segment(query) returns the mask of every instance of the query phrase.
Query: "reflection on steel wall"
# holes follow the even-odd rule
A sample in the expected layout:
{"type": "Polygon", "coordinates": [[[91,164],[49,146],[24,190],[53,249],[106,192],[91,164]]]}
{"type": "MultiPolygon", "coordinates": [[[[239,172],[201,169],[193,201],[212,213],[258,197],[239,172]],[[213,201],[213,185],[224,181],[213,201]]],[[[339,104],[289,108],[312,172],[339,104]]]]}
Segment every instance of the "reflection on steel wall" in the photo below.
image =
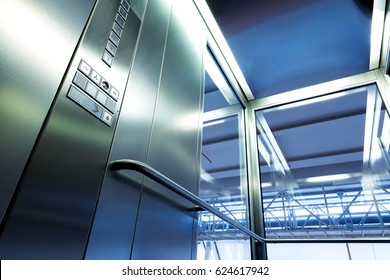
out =
{"type": "MultiPolygon", "coordinates": [[[[203,77],[202,54],[205,43],[202,35],[198,31],[192,1],[175,1],[149,0],[144,17],[135,58],[124,100],[109,161],[124,158],[136,159],[147,163],[196,194],[198,190],[200,143],[200,114],[202,110],[202,89],[203,77]],[[188,21],[188,17],[195,17],[195,21],[188,21]]],[[[156,184],[134,172],[106,173],[93,225],[86,255],[87,259],[190,259],[195,257],[195,215],[190,204],[156,184]]]]}
{"type": "Polygon", "coordinates": [[[196,20],[198,16],[191,0],[126,0],[74,1],[22,0],[0,2],[0,51],[6,54],[0,70],[0,115],[5,122],[1,129],[0,188],[0,213],[3,217],[0,230],[0,259],[191,259],[196,255],[196,215],[190,204],[136,173],[111,171],[107,162],[121,158],[136,159],[147,163],[196,194],[198,190],[203,75],[202,54],[205,43],[196,20]],[[30,26],[9,25],[8,14],[23,13],[30,26]]]}
{"type": "MultiPolygon", "coordinates": [[[[20,105],[24,98],[33,99],[38,105],[42,102],[31,97],[30,84],[43,96],[49,95],[55,98],[50,110],[46,108],[42,115],[43,126],[36,125],[41,131],[25,167],[20,164],[24,169],[4,218],[1,228],[0,255],[1,259],[82,259],[83,257],[106,165],[123,95],[125,88],[141,20],[132,11],[127,2],[105,0],[83,6],[75,2],[49,1],[53,9],[43,17],[38,11],[48,4],[36,1],[36,9],[30,9],[30,1],[23,3],[18,2],[30,18],[32,25],[43,18],[48,18],[48,22],[42,23],[45,27],[60,24],[55,18],[65,13],[70,18],[61,23],[62,29],[53,31],[57,37],[51,37],[51,33],[46,34],[48,40],[38,43],[26,33],[22,34],[30,38],[25,44],[38,46],[36,57],[27,57],[14,66],[14,72],[9,75],[14,79],[20,69],[30,68],[38,74],[41,69],[43,78],[37,80],[32,73],[25,73],[26,83],[19,89],[9,88],[9,96],[16,92],[21,100],[12,100],[14,116],[9,122],[15,126],[29,125],[18,119],[20,115],[29,114],[23,118],[28,120],[36,117],[25,108],[30,104],[20,105]],[[51,76],[52,65],[57,65],[57,57],[62,57],[61,45],[69,36],[75,38],[69,45],[67,61],[62,61],[63,67],[56,77],[51,76]],[[59,41],[58,45],[54,45],[53,55],[45,58],[46,53],[51,54],[44,45],[52,40],[59,41]],[[76,35],[72,24],[66,22],[79,21],[79,30],[76,35]],[[46,85],[46,80],[54,84],[47,92],[42,90],[46,85]],[[79,9],[84,10],[82,19],[78,20],[80,14],[79,9]],[[68,65],[65,77],[61,76],[68,65]],[[60,85],[58,92],[55,86],[60,85]],[[81,33],[85,26],[85,33],[81,33]]],[[[25,50],[14,43],[15,56],[26,56],[25,50]]],[[[10,139],[18,139],[21,135],[11,130],[10,139]]],[[[31,141],[35,141],[34,135],[23,135],[31,141]]]]}
{"type": "Polygon", "coordinates": [[[56,93],[87,20],[95,1],[91,0],[82,1],[74,0],[66,1],[66,5],[63,1],[39,0],[22,0],[16,1],[9,0],[0,2],[0,51],[1,55],[0,70],[0,118],[2,122],[0,130],[0,221],[2,220],[13,193],[56,93]]]}
{"type": "MultiPolygon", "coordinates": [[[[203,110],[203,81],[204,72],[201,61],[203,49],[206,45],[204,36],[200,30],[200,25],[192,1],[176,0],[173,5],[165,49],[164,61],[160,81],[160,86],[156,106],[151,139],[150,140],[147,163],[196,194],[198,192],[200,160],[200,146],[201,140],[200,129],[201,121],[200,114],[203,110]]],[[[178,197],[156,185],[146,180],[139,208],[139,221],[136,228],[132,255],[132,259],[185,259],[196,258],[196,243],[194,239],[197,229],[197,224],[193,222],[196,215],[192,209],[193,205],[187,201],[183,201],[178,197]],[[164,203],[159,197],[165,197],[164,203]],[[158,230],[158,236],[156,237],[156,226],[158,230]],[[166,218],[161,219],[161,215],[166,218]]]]}

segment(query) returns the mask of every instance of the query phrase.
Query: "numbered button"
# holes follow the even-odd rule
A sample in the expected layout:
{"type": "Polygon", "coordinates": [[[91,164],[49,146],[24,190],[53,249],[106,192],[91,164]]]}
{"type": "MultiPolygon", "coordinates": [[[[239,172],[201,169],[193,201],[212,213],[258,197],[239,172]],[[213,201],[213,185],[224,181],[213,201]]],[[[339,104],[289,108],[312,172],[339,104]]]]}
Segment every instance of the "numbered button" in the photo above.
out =
{"type": "Polygon", "coordinates": [[[113,56],[115,56],[117,49],[117,47],[110,41],[109,40],[106,46],[106,50],[113,56]]]}
{"type": "Polygon", "coordinates": [[[125,21],[118,13],[116,17],[116,21],[123,29],[125,22],[125,21]]]}
{"type": "Polygon", "coordinates": [[[115,46],[118,46],[120,41],[120,39],[112,30],[110,33],[109,39],[112,41],[115,46]]]}
{"type": "Polygon", "coordinates": [[[120,37],[122,35],[122,31],[123,31],[121,27],[115,22],[114,23],[112,30],[120,37]]]}
{"type": "Polygon", "coordinates": [[[112,64],[114,59],[112,55],[106,50],[105,49],[102,59],[110,68],[112,64]]]}
{"type": "Polygon", "coordinates": [[[127,12],[128,12],[130,8],[130,3],[129,5],[128,1],[124,0],[122,0],[121,4],[125,9],[127,12]]]}
{"type": "Polygon", "coordinates": [[[126,10],[121,6],[120,7],[118,11],[118,12],[126,21],[127,15],[128,15],[126,10]]]}

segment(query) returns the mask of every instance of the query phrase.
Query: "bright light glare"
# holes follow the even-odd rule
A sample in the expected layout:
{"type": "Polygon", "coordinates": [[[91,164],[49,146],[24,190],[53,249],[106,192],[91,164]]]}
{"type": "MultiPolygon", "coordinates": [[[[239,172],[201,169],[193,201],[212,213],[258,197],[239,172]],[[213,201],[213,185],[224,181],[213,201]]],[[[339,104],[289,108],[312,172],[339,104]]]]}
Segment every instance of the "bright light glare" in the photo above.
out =
{"type": "Polygon", "coordinates": [[[282,110],[294,108],[308,105],[321,102],[330,100],[345,96],[350,93],[348,92],[342,92],[335,94],[331,94],[315,98],[309,99],[302,101],[279,106],[274,109],[278,110],[282,110]]]}
{"type": "Polygon", "coordinates": [[[202,180],[213,184],[214,182],[214,178],[202,168],[201,170],[201,174],[200,176],[202,180]]]}
{"type": "Polygon", "coordinates": [[[225,122],[225,120],[214,120],[216,121],[207,122],[203,124],[203,127],[206,127],[215,125],[220,124],[225,122]]]}
{"type": "Polygon", "coordinates": [[[314,183],[321,182],[327,182],[332,181],[343,180],[351,178],[351,175],[347,174],[336,174],[332,175],[328,175],[324,176],[312,177],[306,179],[306,182],[314,183]]]}
{"type": "Polygon", "coordinates": [[[214,59],[209,52],[206,52],[205,59],[205,66],[206,70],[230,106],[231,105],[238,103],[235,93],[233,91],[222,74],[214,59]]]}
{"type": "Polygon", "coordinates": [[[68,31],[60,25],[60,22],[51,21],[45,10],[33,3],[35,1],[6,1],[6,4],[1,3],[0,10],[0,30],[1,38],[5,41],[1,43],[7,44],[10,48],[18,48],[14,52],[22,55],[26,65],[48,65],[49,69],[36,69],[42,72],[46,70],[49,74],[53,67],[53,61],[50,60],[54,54],[66,54],[68,45],[71,40],[71,35],[66,33],[68,31]],[[65,31],[59,35],[59,30],[65,31]],[[42,63],[43,60],[48,63],[42,63]],[[8,27],[12,24],[12,28],[8,27]]]}

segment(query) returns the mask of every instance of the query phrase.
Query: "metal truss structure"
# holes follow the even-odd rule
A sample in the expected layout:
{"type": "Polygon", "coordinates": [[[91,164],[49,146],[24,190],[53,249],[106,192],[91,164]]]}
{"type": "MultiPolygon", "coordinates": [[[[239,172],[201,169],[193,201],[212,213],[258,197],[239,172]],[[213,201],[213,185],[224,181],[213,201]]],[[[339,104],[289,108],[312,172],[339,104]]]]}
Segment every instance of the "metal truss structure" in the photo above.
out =
{"type": "Polygon", "coordinates": [[[295,196],[285,192],[279,192],[271,198],[264,200],[264,215],[266,234],[267,238],[328,238],[381,237],[386,237],[390,236],[390,193],[388,188],[380,187],[374,190],[366,191],[357,189],[327,193],[295,196]]]}
{"type": "MultiPolygon", "coordinates": [[[[390,236],[390,187],[380,186],[373,190],[365,191],[357,183],[344,188],[339,186],[338,191],[330,192],[302,192],[293,194],[285,191],[264,193],[264,216],[266,238],[337,238],[374,237],[378,238],[390,236]]],[[[249,239],[246,235],[216,216],[208,212],[200,212],[199,217],[199,228],[198,241],[249,239]]],[[[244,226],[248,226],[247,205],[239,200],[232,202],[224,202],[218,198],[214,198],[208,201],[211,205],[235,220],[244,226]]]]}

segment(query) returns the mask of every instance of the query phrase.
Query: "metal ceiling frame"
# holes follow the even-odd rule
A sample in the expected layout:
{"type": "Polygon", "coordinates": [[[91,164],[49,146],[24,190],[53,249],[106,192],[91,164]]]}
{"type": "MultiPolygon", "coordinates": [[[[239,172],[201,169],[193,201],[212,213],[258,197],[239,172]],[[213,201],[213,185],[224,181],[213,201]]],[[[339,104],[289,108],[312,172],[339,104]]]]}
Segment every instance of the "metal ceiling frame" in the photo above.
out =
{"type": "Polygon", "coordinates": [[[371,45],[370,54],[370,59],[369,70],[373,70],[380,67],[380,62],[384,38],[385,18],[386,4],[387,0],[374,0],[373,7],[372,21],[371,28],[371,32],[370,47],[371,45]]]}
{"type": "MultiPolygon", "coordinates": [[[[212,13],[205,0],[193,0],[205,24],[209,44],[219,63],[238,95],[240,100],[245,106],[247,102],[256,100],[227,42],[212,13]]],[[[384,66],[384,60],[388,53],[387,47],[389,43],[390,23],[386,19],[387,13],[386,8],[387,0],[374,0],[373,5],[370,46],[370,54],[369,67],[368,71],[372,71],[380,68],[384,66]]]]}
{"type": "Polygon", "coordinates": [[[229,81],[236,92],[243,106],[246,107],[246,103],[250,100],[256,99],[255,98],[243,74],[225,38],[205,0],[193,0],[194,3],[205,24],[207,36],[207,40],[210,47],[224,73],[229,80],[229,81]]]}

